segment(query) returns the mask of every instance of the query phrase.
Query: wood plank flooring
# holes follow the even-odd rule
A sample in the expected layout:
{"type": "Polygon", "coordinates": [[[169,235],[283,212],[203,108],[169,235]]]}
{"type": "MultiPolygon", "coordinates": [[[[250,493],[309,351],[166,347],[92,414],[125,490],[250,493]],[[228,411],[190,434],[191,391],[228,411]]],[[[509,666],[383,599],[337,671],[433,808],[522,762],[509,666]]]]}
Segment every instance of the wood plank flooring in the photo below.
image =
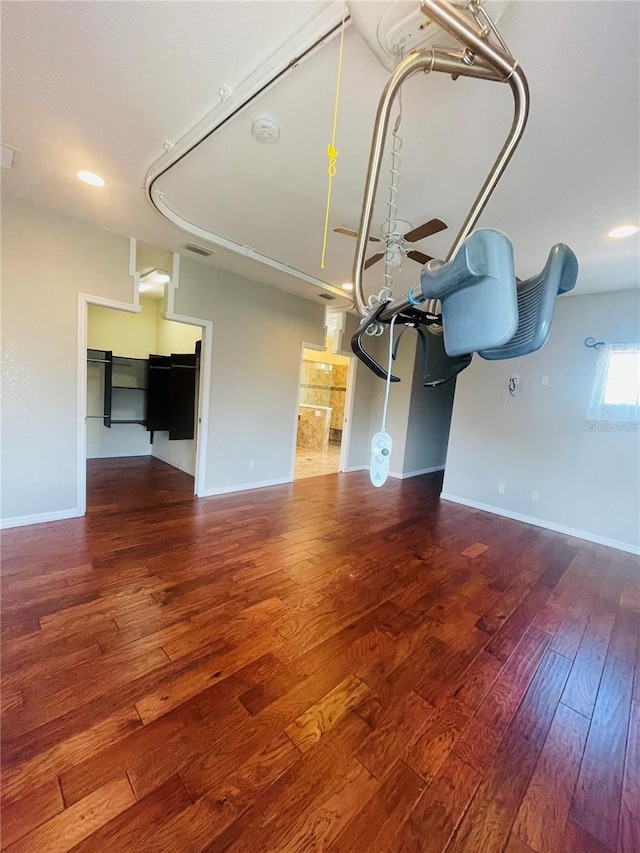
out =
{"type": "Polygon", "coordinates": [[[640,849],[640,560],[636,557],[438,500],[440,481],[434,474],[371,489],[365,473],[309,478],[290,485],[195,501],[190,478],[155,459],[93,460],[88,467],[88,513],[85,518],[6,531],[3,537],[2,590],[2,850],[49,853],[68,850],[202,853],[280,851],[479,853],[638,853],[640,849]]]}

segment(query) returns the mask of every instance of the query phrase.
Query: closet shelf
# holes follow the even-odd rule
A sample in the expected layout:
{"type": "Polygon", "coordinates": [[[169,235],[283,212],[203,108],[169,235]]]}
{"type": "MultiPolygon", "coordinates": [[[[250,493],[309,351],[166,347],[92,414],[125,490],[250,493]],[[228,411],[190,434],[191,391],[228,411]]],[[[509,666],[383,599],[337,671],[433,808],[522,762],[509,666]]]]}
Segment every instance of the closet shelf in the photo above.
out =
{"type": "Polygon", "coordinates": [[[116,385],[112,384],[111,387],[114,389],[128,390],[137,391],[146,391],[148,386],[138,386],[116,385]]]}
{"type": "Polygon", "coordinates": [[[196,379],[198,367],[199,351],[192,353],[176,353],[166,356],[150,354],[148,359],[115,356],[111,350],[88,349],[87,360],[100,363],[100,369],[93,368],[87,375],[87,410],[93,414],[87,415],[87,420],[101,420],[106,428],[122,424],[133,424],[143,426],[149,434],[152,444],[154,431],[167,431],[169,440],[193,440],[195,433],[195,415],[196,379]],[[95,413],[101,410],[105,413],[101,416],[95,413]]]}

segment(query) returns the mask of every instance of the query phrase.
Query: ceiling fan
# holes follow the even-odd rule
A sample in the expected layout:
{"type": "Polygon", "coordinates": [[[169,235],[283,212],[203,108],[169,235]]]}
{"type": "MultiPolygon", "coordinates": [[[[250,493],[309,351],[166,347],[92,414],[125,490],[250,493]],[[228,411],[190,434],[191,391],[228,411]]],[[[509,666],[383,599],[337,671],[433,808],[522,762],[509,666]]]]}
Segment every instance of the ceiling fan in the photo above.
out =
{"type": "MultiPolygon", "coordinates": [[[[423,265],[433,258],[415,249],[410,249],[409,245],[442,231],[448,227],[442,220],[435,218],[403,234],[390,232],[385,238],[388,249],[396,249],[411,259],[423,265]]],[[[367,269],[384,258],[386,252],[380,252],[371,256],[365,261],[364,268],[367,269]]],[[[334,232],[357,238],[358,232],[346,228],[333,228],[334,232]]],[[[370,242],[383,242],[379,237],[369,237],[370,242]]]]}

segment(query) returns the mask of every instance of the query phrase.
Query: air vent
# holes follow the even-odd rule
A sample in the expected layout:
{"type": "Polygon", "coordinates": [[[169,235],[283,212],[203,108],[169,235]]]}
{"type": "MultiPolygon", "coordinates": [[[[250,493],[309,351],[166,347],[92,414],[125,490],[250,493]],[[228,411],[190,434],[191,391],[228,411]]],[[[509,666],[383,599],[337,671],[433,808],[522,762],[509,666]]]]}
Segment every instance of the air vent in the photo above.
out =
{"type": "Polygon", "coordinates": [[[320,296],[319,297],[328,301],[334,301],[336,297],[328,293],[322,293],[318,295],[320,296]]]}
{"type": "Polygon", "coordinates": [[[201,256],[207,257],[213,254],[213,251],[207,249],[196,244],[190,243],[185,244],[185,248],[190,251],[201,256]]]}

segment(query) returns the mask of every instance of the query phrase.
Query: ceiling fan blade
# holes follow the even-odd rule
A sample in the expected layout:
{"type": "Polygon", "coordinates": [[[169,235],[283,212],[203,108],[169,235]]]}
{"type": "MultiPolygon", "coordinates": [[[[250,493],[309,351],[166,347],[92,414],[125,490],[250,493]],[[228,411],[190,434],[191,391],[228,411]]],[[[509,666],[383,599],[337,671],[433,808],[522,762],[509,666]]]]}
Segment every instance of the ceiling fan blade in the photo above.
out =
{"type": "Polygon", "coordinates": [[[380,260],[384,257],[384,253],[377,253],[366,260],[364,265],[364,269],[367,269],[380,260]]]}
{"type": "MultiPolygon", "coordinates": [[[[332,229],[336,233],[337,233],[356,238],[358,237],[358,232],[353,230],[341,227],[332,229]]],[[[381,242],[380,238],[370,236],[368,239],[373,242],[381,242]]]]}
{"type": "Polygon", "coordinates": [[[435,218],[430,220],[422,225],[415,228],[405,234],[404,239],[408,242],[413,243],[444,230],[448,227],[442,220],[435,218]]]}
{"type": "Polygon", "coordinates": [[[429,262],[433,258],[425,254],[416,250],[412,250],[407,252],[407,257],[423,265],[429,262]]]}

